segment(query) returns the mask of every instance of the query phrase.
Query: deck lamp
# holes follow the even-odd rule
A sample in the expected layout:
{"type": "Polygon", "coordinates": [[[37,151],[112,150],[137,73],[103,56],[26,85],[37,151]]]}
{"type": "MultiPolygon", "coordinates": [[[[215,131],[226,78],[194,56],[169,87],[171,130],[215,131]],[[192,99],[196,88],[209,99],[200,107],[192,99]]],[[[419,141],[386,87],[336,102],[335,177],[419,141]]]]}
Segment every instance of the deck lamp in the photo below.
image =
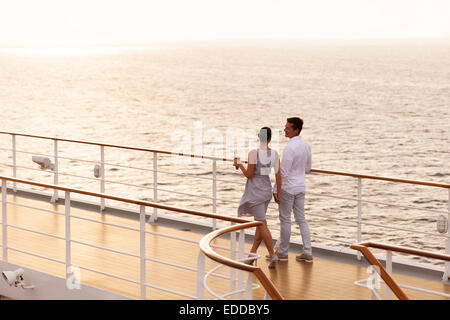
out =
{"type": "Polygon", "coordinates": [[[439,215],[437,219],[437,228],[438,232],[442,234],[447,232],[448,230],[448,222],[447,218],[443,215],[439,215]]]}
{"type": "Polygon", "coordinates": [[[97,178],[101,177],[102,173],[101,175],[101,169],[100,165],[96,164],[94,167],[94,176],[97,178]]]}
{"type": "Polygon", "coordinates": [[[3,271],[2,273],[3,279],[7,282],[9,286],[19,287],[19,286],[25,289],[31,289],[35,287],[34,285],[25,285],[23,276],[24,272],[24,269],[20,268],[14,271],[3,271]]]}
{"type": "Polygon", "coordinates": [[[38,156],[32,156],[32,161],[40,165],[40,168],[44,170],[47,169],[54,170],[54,164],[52,164],[49,158],[38,156]]]}

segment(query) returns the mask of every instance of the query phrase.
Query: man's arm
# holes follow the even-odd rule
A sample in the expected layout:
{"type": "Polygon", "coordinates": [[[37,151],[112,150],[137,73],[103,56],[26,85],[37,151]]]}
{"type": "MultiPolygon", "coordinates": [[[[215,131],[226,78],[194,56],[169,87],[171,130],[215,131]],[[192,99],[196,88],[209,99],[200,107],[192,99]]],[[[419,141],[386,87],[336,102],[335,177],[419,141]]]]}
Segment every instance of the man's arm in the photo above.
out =
{"type": "Polygon", "coordinates": [[[305,171],[306,173],[310,173],[312,162],[312,157],[311,150],[309,144],[307,144],[306,149],[307,155],[307,159],[305,167],[305,171]]]}
{"type": "MultiPolygon", "coordinates": [[[[285,181],[292,166],[293,160],[293,156],[292,152],[289,148],[285,148],[283,152],[283,156],[281,161],[280,170],[279,169],[281,179],[280,184],[284,181],[285,181]]],[[[276,182],[274,188],[273,192],[274,196],[278,194],[278,192],[281,192],[281,190],[278,190],[278,187],[276,182]]]]}
{"type": "Polygon", "coordinates": [[[281,187],[282,179],[281,181],[280,160],[278,153],[277,156],[275,170],[276,171],[275,176],[276,180],[273,193],[276,204],[280,202],[281,187]]]}
{"type": "Polygon", "coordinates": [[[289,148],[285,148],[284,152],[283,150],[283,155],[280,168],[281,176],[282,181],[287,181],[284,179],[286,179],[291,169],[293,162],[294,158],[293,157],[293,151],[289,148]]]}

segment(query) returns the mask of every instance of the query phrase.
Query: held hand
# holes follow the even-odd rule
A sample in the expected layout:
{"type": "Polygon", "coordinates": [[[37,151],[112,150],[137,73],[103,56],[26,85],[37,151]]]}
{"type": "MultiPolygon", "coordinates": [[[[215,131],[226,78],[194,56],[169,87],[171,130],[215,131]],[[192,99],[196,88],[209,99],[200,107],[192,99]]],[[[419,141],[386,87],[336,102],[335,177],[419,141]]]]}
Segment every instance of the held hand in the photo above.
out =
{"type": "Polygon", "coordinates": [[[280,202],[280,194],[279,193],[275,193],[273,194],[275,202],[279,204],[280,202]]]}

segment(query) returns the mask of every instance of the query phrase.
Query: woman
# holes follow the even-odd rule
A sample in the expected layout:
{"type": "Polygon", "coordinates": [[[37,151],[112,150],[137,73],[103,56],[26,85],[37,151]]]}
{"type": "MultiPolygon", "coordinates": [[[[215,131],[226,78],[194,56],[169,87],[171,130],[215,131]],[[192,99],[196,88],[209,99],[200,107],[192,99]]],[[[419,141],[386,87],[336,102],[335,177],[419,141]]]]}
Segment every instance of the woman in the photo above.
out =
{"type": "MultiPolygon", "coordinates": [[[[258,135],[260,143],[259,149],[251,150],[248,155],[248,164],[247,168],[234,157],[234,165],[236,169],[240,169],[247,179],[245,190],[238,208],[238,216],[253,216],[256,221],[262,221],[263,225],[257,227],[256,230],[252,247],[250,252],[255,254],[262,240],[264,242],[269,253],[269,258],[271,262],[268,267],[273,268],[276,262],[276,257],[273,245],[271,233],[267,226],[266,217],[266,212],[270,201],[272,197],[272,187],[269,176],[272,167],[274,168],[277,186],[277,190],[281,190],[280,160],[277,151],[269,149],[269,144],[271,140],[271,129],[267,127],[262,127],[258,135]]],[[[255,259],[249,258],[246,263],[252,264],[255,259]]]]}

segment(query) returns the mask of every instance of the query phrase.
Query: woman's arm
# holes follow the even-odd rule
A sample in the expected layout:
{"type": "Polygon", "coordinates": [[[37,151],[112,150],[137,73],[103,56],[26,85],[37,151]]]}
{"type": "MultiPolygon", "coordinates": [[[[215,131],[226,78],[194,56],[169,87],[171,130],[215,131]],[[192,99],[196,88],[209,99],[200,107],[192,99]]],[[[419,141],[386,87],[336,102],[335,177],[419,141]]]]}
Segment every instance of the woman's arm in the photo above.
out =
{"type": "Polygon", "coordinates": [[[241,170],[245,177],[249,179],[252,178],[254,171],[256,163],[256,159],[257,155],[256,150],[253,150],[249,152],[248,157],[248,165],[246,169],[242,163],[239,163],[238,165],[236,157],[234,160],[234,166],[239,166],[237,167],[241,170]]]}

